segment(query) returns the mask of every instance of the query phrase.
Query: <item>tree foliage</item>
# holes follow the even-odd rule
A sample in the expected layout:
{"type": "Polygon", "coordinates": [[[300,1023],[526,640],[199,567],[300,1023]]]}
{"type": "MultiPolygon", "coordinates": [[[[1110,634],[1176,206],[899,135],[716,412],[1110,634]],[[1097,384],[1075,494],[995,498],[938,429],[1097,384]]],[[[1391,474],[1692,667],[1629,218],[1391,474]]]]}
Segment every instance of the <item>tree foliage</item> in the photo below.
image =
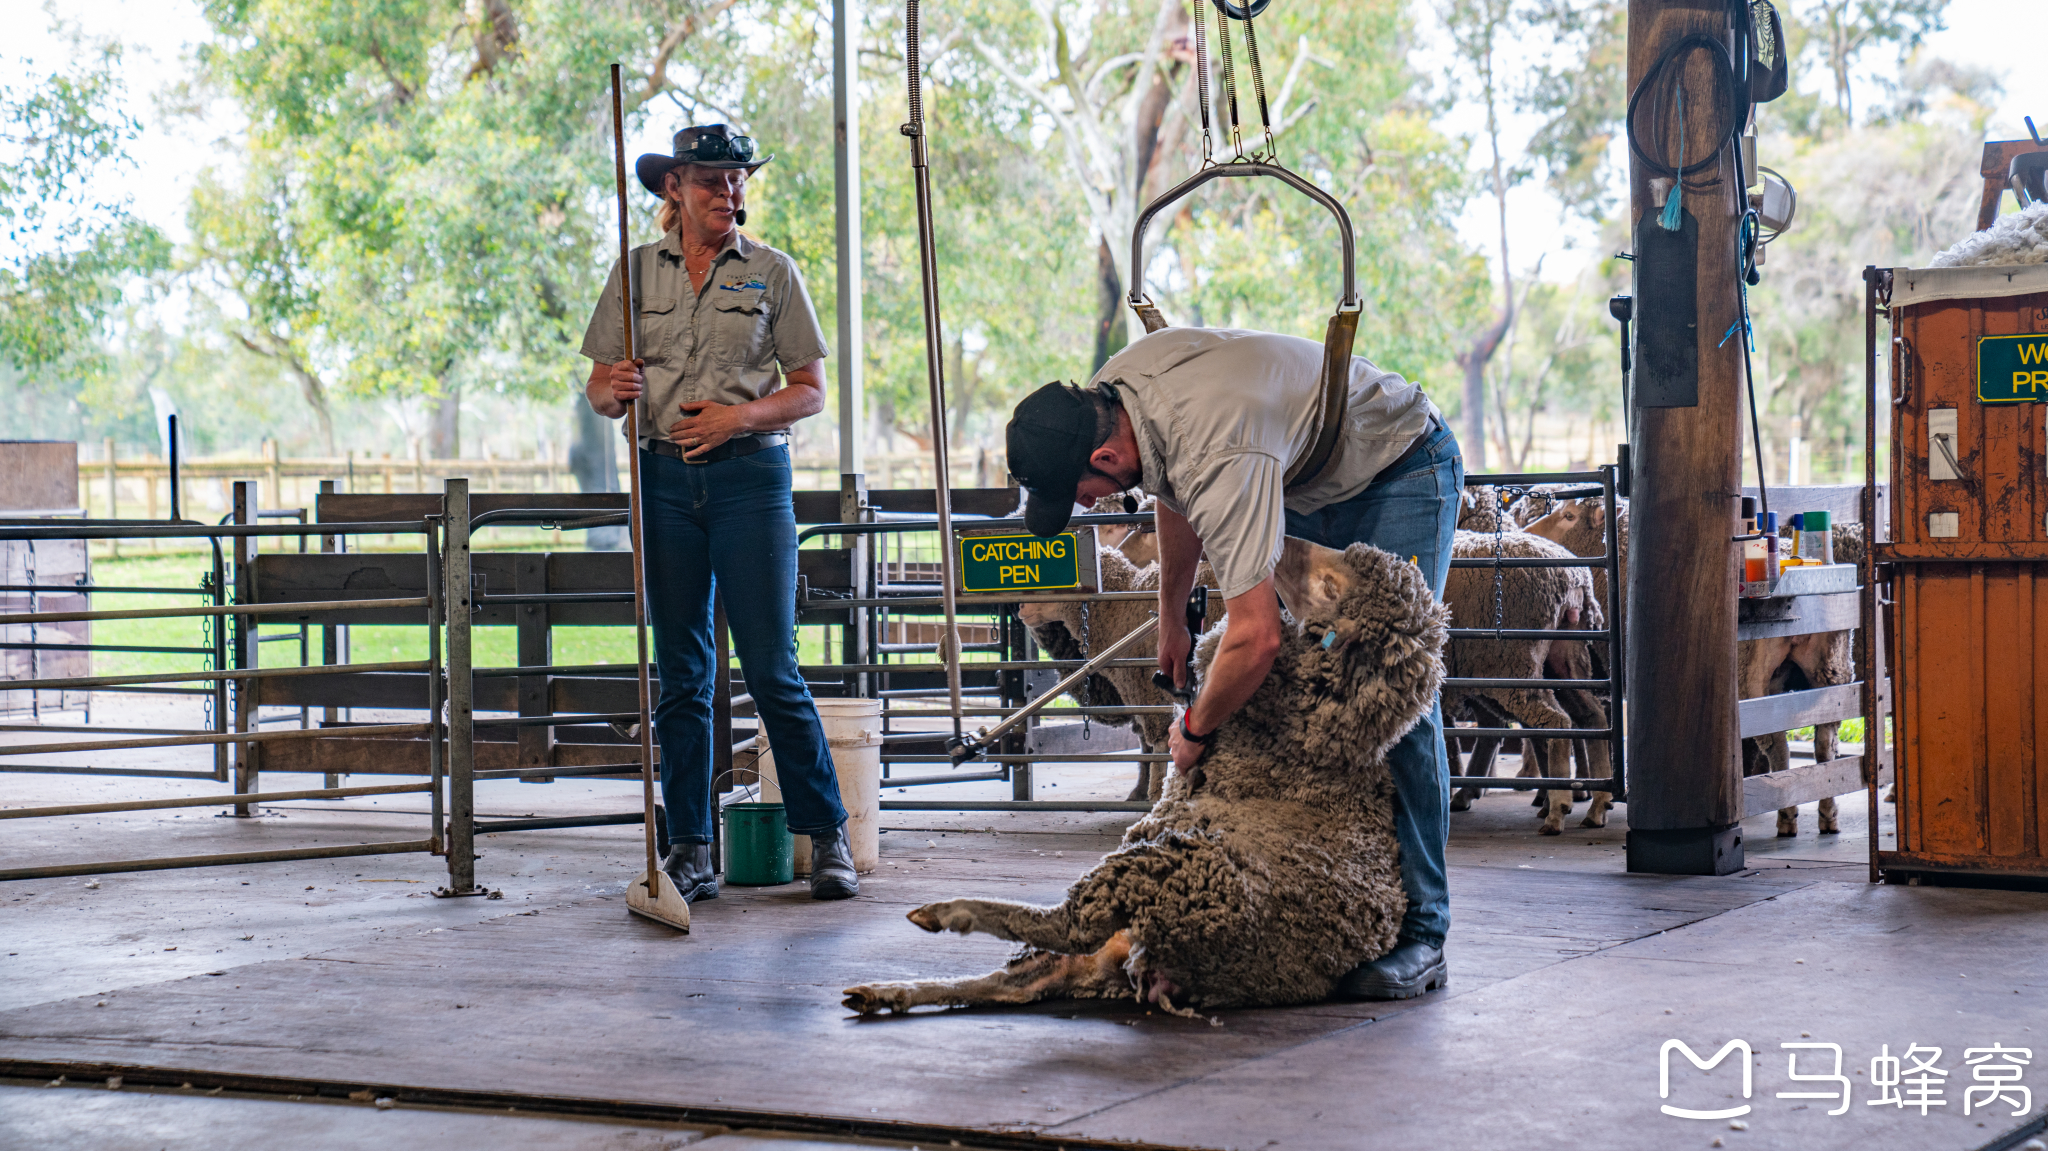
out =
{"type": "Polygon", "coordinates": [[[123,108],[119,45],[89,42],[73,34],[73,68],[0,86],[0,214],[9,242],[0,257],[0,360],[26,374],[62,366],[89,373],[105,369],[108,325],[120,309],[126,284],[135,276],[164,268],[170,251],[160,232],[132,216],[128,197],[107,195],[92,180],[125,167],[124,146],[135,137],[139,125],[123,108]]]}

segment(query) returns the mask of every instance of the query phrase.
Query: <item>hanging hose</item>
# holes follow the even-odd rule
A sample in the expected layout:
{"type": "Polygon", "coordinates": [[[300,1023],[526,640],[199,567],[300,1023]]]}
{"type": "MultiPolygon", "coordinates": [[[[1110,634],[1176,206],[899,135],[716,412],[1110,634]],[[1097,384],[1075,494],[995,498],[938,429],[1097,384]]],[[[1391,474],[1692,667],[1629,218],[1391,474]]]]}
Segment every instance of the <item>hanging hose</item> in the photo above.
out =
{"type": "Polygon", "coordinates": [[[940,547],[939,564],[945,629],[939,645],[946,670],[953,734],[957,740],[962,734],[962,684],[956,598],[957,579],[950,502],[950,485],[942,333],[939,306],[933,215],[921,88],[918,0],[907,0],[905,22],[908,121],[900,130],[910,140],[915,189],[934,469],[934,491],[940,547]]]}

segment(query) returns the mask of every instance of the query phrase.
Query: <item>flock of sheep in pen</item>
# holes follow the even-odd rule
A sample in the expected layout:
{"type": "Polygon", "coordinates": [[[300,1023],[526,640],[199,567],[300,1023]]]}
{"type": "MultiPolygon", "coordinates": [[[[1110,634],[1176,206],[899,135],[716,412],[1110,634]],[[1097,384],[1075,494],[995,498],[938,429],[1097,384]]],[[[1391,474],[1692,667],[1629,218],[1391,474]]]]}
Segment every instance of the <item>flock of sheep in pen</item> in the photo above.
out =
{"type": "MultiPolygon", "coordinates": [[[[1443,699],[1447,760],[1462,785],[1452,799],[1453,811],[1467,810],[1484,786],[1470,780],[1493,776],[1502,740],[1457,736],[1456,722],[1528,729],[1520,776],[1612,778],[1611,750],[1607,741],[1533,738],[1540,729],[1608,727],[1611,703],[1602,689],[1558,688],[1446,688],[1443,699]]],[[[1603,630],[1613,599],[1603,567],[1452,567],[1444,595],[1455,627],[1521,630],[1603,630]]],[[[1492,488],[1467,489],[1453,546],[1454,557],[1597,558],[1606,554],[1606,510],[1600,496],[1559,500],[1540,487],[1507,502],[1492,488]]],[[[1448,678],[1594,680],[1608,677],[1606,644],[1596,641],[1459,639],[1452,639],[1444,653],[1448,678]]],[[[1741,642],[1738,658],[1740,698],[1854,682],[1853,632],[1840,632],[1741,642]]],[[[1028,604],[1019,614],[1052,658],[1073,659],[1100,649],[1142,624],[1155,605],[1136,600],[1093,604],[1084,622],[1082,604],[1028,604]]],[[[1136,527],[1100,529],[1102,591],[1157,589],[1157,537],[1136,527]]],[[[1151,684],[1149,667],[1106,668],[1087,684],[1086,702],[1098,706],[1165,705],[1172,700],[1151,684]]],[[[1575,801],[1589,804],[1580,826],[1603,827],[1612,796],[1596,792],[1545,791],[1535,798],[1541,834],[1559,835],[1575,801]]],[[[1743,740],[1745,776],[1789,767],[1789,739],[1782,733],[1743,740]]],[[[1104,723],[1134,726],[1146,752],[1164,753],[1170,716],[1163,713],[1101,719],[1104,723]]],[[[1842,523],[1835,532],[1836,562],[1861,561],[1861,525],[1842,523]]],[[[1158,799],[1165,764],[1144,763],[1129,799],[1158,799]]],[[[1815,728],[1814,762],[1826,762],[1838,755],[1838,722],[1815,728]]],[[[1627,502],[1617,501],[1619,561],[1625,587],[1628,549],[1627,502]]],[[[1836,805],[1830,798],[1817,807],[1820,834],[1838,832],[1836,805]]],[[[1798,808],[1778,812],[1778,835],[1796,836],[1798,808]]],[[[1205,564],[1199,582],[1215,587],[1205,564]]]]}

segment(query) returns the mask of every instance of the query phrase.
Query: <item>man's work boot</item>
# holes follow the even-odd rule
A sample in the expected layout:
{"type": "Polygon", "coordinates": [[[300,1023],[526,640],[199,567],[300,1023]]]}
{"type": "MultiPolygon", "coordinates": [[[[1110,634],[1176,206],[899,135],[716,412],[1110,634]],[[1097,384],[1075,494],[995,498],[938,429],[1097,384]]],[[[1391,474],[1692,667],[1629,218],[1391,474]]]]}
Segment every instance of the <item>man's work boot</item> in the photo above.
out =
{"type": "Polygon", "coordinates": [[[822,900],[835,900],[855,897],[859,891],[859,881],[851,853],[850,838],[846,822],[830,832],[811,836],[811,860],[810,883],[812,898],[822,900]]]}
{"type": "Polygon", "coordinates": [[[1348,1000],[1399,1000],[1417,997],[1431,990],[1446,987],[1448,982],[1446,961],[1441,947],[1411,941],[1398,943],[1394,949],[1378,959],[1359,965],[1341,979],[1333,993],[1333,998],[1348,1000]]]}
{"type": "Polygon", "coordinates": [[[720,892],[712,860],[711,845],[682,843],[671,846],[662,864],[662,869],[670,878],[685,902],[716,898],[720,892]]]}

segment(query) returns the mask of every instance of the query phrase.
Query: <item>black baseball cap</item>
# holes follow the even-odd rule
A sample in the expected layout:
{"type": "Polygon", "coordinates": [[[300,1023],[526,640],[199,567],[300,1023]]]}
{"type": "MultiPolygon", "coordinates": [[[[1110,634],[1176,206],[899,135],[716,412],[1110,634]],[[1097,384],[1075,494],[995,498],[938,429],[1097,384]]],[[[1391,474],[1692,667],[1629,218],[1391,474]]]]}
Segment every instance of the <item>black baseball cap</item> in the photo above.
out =
{"type": "Polygon", "coordinates": [[[1115,424],[1100,393],[1053,381],[1032,392],[1017,404],[1007,430],[1008,468],[1027,492],[1025,519],[1027,529],[1037,536],[1048,537],[1063,533],[1072,515],[1080,479],[1088,473],[1090,455],[1107,439],[1115,424]]]}

